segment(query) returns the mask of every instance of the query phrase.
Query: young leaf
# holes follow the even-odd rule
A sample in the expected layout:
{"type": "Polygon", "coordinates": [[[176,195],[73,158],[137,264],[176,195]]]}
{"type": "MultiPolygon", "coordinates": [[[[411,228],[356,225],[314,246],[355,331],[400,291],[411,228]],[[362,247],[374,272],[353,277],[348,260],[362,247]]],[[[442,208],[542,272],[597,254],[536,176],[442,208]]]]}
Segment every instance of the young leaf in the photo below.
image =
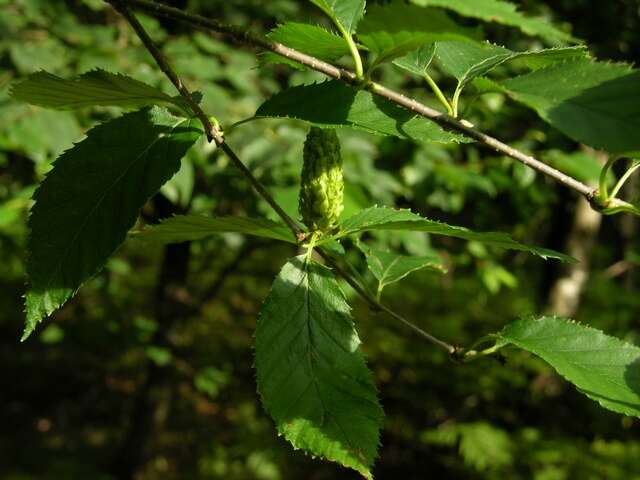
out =
{"type": "Polygon", "coordinates": [[[360,342],[350,315],[350,309],[330,269],[299,256],[289,261],[276,278],[258,320],[255,336],[255,364],[259,392],[266,410],[274,420],[278,430],[294,447],[314,456],[319,456],[356,470],[371,480],[370,470],[376,454],[383,414],[371,376],[359,347],[360,342]]]}
{"type": "Polygon", "coordinates": [[[177,243],[202,239],[220,233],[235,232],[294,243],[295,241],[290,230],[285,226],[264,218],[251,218],[234,216],[220,217],[209,217],[193,215],[177,215],[163,221],[157,225],[148,227],[135,234],[135,238],[162,243],[177,243]]]}
{"type": "Polygon", "coordinates": [[[528,17],[517,11],[517,6],[512,3],[500,0],[410,0],[415,4],[425,7],[439,7],[452,10],[462,16],[480,19],[487,22],[493,22],[518,28],[523,32],[532,36],[539,36],[554,45],[566,43],[575,43],[576,39],[569,34],[556,28],[547,19],[528,17]]]}
{"type": "Polygon", "coordinates": [[[568,47],[526,52],[515,52],[499,46],[488,43],[484,44],[473,42],[449,41],[445,42],[438,42],[436,46],[436,56],[442,69],[453,76],[459,81],[453,96],[454,109],[457,113],[458,98],[466,85],[475,78],[486,74],[500,65],[512,60],[518,59],[526,66],[533,69],[537,69],[560,61],[586,57],[588,53],[584,47],[568,47]]]}
{"type": "Polygon", "coordinates": [[[421,117],[365,90],[355,88],[337,80],[333,80],[316,84],[294,87],[275,95],[261,105],[256,112],[255,117],[284,117],[300,119],[321,127],[336,127],[345,126],[377,134],[412,139],[416,141],[447,143],[467,141],[464,137],[444,131],[440,126],[431,121],[421,117]]]}
{"type": "Polygon", "coordinates": [[[115,74],[98,69],[83,74],[76,78],[67,80],[44,71],[34,73],[12,87],[11,94],[15,99],[43,107],[59,110],[67,110],[95,106],[139,107],[153,104],[182,106],[180,101],[169,96],[158,89],[127,76],[120,74],[115,74]]]}
{"type": "Polygon", "coordinates": [[[366,0],[309,0],[315,5],[321,9],[334,23],[339,29],[343,29],[346,33],[351,34],[355,33],[358,23],[363,16],[366,0]]]}
{"type": "Polygon", "coordinates": [[[512,344],[529,351],[546,361],[583,393],[607,409],[627,415],[640,417],[640,348],[614,337],[609,336],[598,330],[567,320],[554,317],[543,317],[539,319],[523,319],[506,326],[498,335],[497,347],[512,344]]]}
{"type": "MultiPolygon", "coordinates": [[[[349,47],[347,43],[343,38],[328,31],[320,26],[294,22],[288,22],[277,26],[267,36],[270,40],[281,43],[287,46],[328,62],[332,62],[344,56],[349,54],[349,47]]],[[[275,63],[284,63],[299,69],[305,69],[300,64],[284,57],[271,52],[266,52],[261,57],[264,62],[275,63]]]]}
{"type": "Polygon", "coordinates": [[[426,44],[414,50],[403,56],[393,60],[393,64],[418,76],[422,77],[427,74],[427,70],[434,56],[436,46],[435,42],[434,43],[426,44]]]}
{"type": "Polygon", "coordinates": [[[422,45],[439,40],[457,40],[474,39],[478,37],[477,30],[460,26],[450,19],[443,11],[435,9],[427,9],[399,2],[394,2],[387,5],[371,5],[361,24],[358,35],[359,40],[376,56],[369,70],[373,70],[376,66],[402,56],[422,45]]]}
{"type": "Polygon", "coordinates": [[[640,137],[637,133],[640,129],[640,71],[623,64],[612,64],[584,59],[579,59],[552,65],[518,77],[494,84],[496,89],[505,93],[515,100],[535,109],[543,119],[573,139],[618,154],[627,154],[631,156],[640,152],[640,137]]]}
{"type": "Polygon", "coordinates": [[[576,47],[558,48],[535,51],[521,52],[515,52],[500,46],[487,43],[483,44],[474,42],[448,41],[436,43],[436,56],[442,69],[459,80],[457,90],[461,90],[467,84],[476,77],[486,74],[500,65],[511,60],[520,59],[527,66],[533,69],[538,69],[556,62],[587,57],[588,51],[583,47],[576,47]]]}
{"type": "Polygon", "coordinates": [[[362,250],[366,257],[367,264],[370,271],[378,281],[378,295],[388,285],[400,281],[412,272],[427,268],[442,273],[446,271],[441,258],[436,254],[424,256],[408,256],[386,251],[373,250],[362,250]]]}
{"type": "Polygon", "coordinates": [[[122,242],[135,221],[141,206],[179,169],[181,157],[203,133],[198,119],[178,119],[162,108],[154,107],[130,113],[96,127],[89,131],[85,139],[63,154],[55,161],[54,167],[36,191],[30,218],[29,258],[27,268],[29,283],[26,299],[26,325],[23,339],[27,337],[42,319],[64,304],[76,291],[82,283],[98,272],[107,259],[122,242]]]}
{"type": "Polygon", "coordinates": [[[420,231],[432,234],[448,236],[468,240],[474,240],[485,244],[503,248],[528,252],[544,258],[553,258],[568,262],[576,262],[573,258],[558,252],[548,249],[523,245],[507,234],[499,232],[475,232],[464,227],[454,226],[424,218],[407,210],[401,210],[385,207],[372,207],[361,211],[353,216],[340,222],[341,231],[337,234],[338,238],[343,236],[356,234],[361,232],[375,230],[403,230],[420,231]]]}

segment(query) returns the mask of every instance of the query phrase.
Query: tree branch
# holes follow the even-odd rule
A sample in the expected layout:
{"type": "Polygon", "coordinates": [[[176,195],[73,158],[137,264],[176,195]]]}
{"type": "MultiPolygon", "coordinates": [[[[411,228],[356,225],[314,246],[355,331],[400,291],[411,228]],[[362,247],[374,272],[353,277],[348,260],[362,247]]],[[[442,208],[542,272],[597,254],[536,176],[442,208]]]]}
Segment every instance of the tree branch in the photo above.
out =
{"type": "Polygon", "coordinates": [[[202,123],[209,141],[213,141],[227,154],[234,164],[249,181],[253,187],[278,214],[291,230],[298,242],[302,241],[306,235],[299,226],[277,203],[265,188],[242,162],[236,154],[225,141],[222,131],[212,124],[208,117],[193,99],[189,91],[167,60],[127,5],[126,0],[105,0],[120,12],[132,27],[146,48],[153,57],[159,67],[172,83],[191,108],[193,112],[202,123]]]}
{"type": "MultiPolygon", "coordinates": [[[[461,133],[496,151],[524,164],[585,196],[593,205],[597,190],[527,154],[516,149],[478,130],[451,116],[438,111],[370,80],[363,85],[367,90],[434,122],[446,129],[461,133]]],[[[271,51],[335,79],[342,80],[349,84],[361,84],[354,73],[288,47],[280,43],[271,41],[266,38],[214,20],[192,14],[148,0],[127,0],[132,5],[152,14],[183,21],[201,29],[222,33],[243,44],[271,51]]]]}
{"type": "MultiPolygon", "coordinates": [[[[248,180],[259,194],[276,212],[289,227],[299,243],[305,239],[306,234],[292,218],[284,211],[225,141],[222,132],[212,125],[207,116],[193,100],[189,91],[184,85],[169,63],[126,4],[127,0],[105,0],[120,12],[131,25],[147,49],[152,55],[161,69],[174,85],[180,94],[189,104],[206,129],[209,140],[214,140],[219,147],[228,155],[235,165],[248,180]]],[[[423,330],[382,304],[370,294],[323,249],[317,248],[316,250],[373,308],[384,312],[408,326],[418,333],[424,338],[443,349],[452,355],[456,353],[456,347],[438,339],[423,330]]],[[[156,4],[159,8],[163,6],[156,4]]]]}
{"type": "Polygon", "coordinates": [[[422,337],[431,343],[441,348],[452,356],[458,352],[458,348],[433,336],[416,325],[403,317],[383,304],[373,296],[354,278],[332,257],[320,247],[315,249],[322,258],[342,276],[349,284],[369,305],[373,310],[382,311],[412,329],[422,337]]]}

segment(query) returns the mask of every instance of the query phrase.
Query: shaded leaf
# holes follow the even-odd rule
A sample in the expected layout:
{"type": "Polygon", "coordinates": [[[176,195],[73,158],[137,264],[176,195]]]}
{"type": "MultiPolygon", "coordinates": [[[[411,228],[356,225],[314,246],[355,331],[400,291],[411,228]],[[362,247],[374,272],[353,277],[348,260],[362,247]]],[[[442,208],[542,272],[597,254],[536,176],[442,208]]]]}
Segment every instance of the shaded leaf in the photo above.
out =
{"type": "Polygon", "coordinates": [[[300,256],[289,261],[276,278],[258,320],[255,337],[255,363],[259,392],[266,410],[274,420],[278,430],[295,448],[354,469],[367,478],[372,478],[370,471],[376,454],[383,412],[379,405],[375,387],[359,346],[360,342],[350,315],[350,309],[332,272],[327,268],[300,256]]]}
{"type": "Polygon", "coordinates": [[[445,12],[435,9],[427,9],[399,2],[395,2],[385,5],[370,5],[359,29],[358,38],[370,51],[377,54],[369,70],[373,69],[378,65],[402,56],[422,45],[439,40],[461,40],[478,38],[477,30],[460,26],[448,17],[445,12]]]}
{"type": "Polygon", "coordinates": [[[417,141],[446,143],[467,141],[464,137],[447,132],[434,122],[419,116],[367,91],[355,88],[337,80],[333,80],[316,84],[293,87],[275,95],[261,105],[256,112],[255,117],[284,117],[300,119],[321,127],[348,127],[382,135],[413,139],[417,141]]]}
{"type": "MultiPolygon", "coordinates": [[[[327,30],[320,26],[294,22],[288,22],[277,26],[267,36],[270,40],[281,43],[287,46],[312,56],[328,62],[332,62],[349,53],[349,47],[345,40],[341,37],[327,30]]],[[[266,52],[260,56],[264,62],[273,63],[284,63],[292,66],[298,69],[304,69],[305,67],[298,63],[280,55],[270,52],[266,52]]]]}
{"type": "Polygon", "coordinates": [[[172,104],[180,106],[180,101],[169,96],[158,89],[124,75],[107,72],[103,70],[95,70],[83,74],[73,79],[64,79],[44,71],[37,72],[29,76],[12,87],[11,94],[15,99],[39,106],[60,110],[65,110],[96,106],[138,107],[154,104],[172,104]]]}
{"type": "Polygon", "coordinates": [[[581,59],[559,63],[500,83],[493,82],[496,89],[505,93],[515,100],[535,109],[543,119],[573,139],[614,153],[631,155],[640,153],[640,137],[637,133],[640,129],[640,72],[627,65],[598,62],[587,59],[581,59]]]}
{"type": "Polygon", "coordinates": [[[543,317],[538,319],[523,319],[506,326],[497,336],[497,347],[512,344],[529,351],[542,358],[582,392],[605,408],[622,414],[640,417],[640,348],[614,337],[609,336],[598,330],[564,319],[553,317],[543,317]]]}
{"type": "Polygon", "coordinates": [[[446,271],[441,258],[436,254],[421,256],[414,256],[402,255],[392,252],[372,249],[370,250],[362,250],[366,257],[367,264],[370,271],[378,281],[378,290],[379,294],[387,285],[400,281],[411,273],[425,268],[442,273],[446,271]]]}
{"type": "Polygon", "coordinates": [[[515,4],[500,0],[410,0],[415,4],[425,7],[439,7],[452,10],[463,16],[480,19],[487,22],[493,22],[518,28],[526,34],[543,38],[554,45],[577,41],[571,35],[553,26],[549,21],[545,19],[526,16],[522,13],[518,12],[515,4]]]}
{"type": "Polygon", "coordinates": [[[154,226],[150,226],[135,234],[135,238],[162,243],[177,243],[203,239],[216,234],[234,232],[279,240],[291,243],[296,243],[290,230],[285,226],[264,218],[251,218],[234,216],[218,217],[210,217],[194,215],[178,215],[167,219],[154,226]]]}
{"type": "Polygon", "coordinates": [[[24,339],[32,332],[39,321],[65,303],[85,281],[99,271],[107,259],[122,242],[127,232],[134,224],[140,208],[179,169],[180,159],[202,134],[199,120],[176,118],[163,109],[154,107],[127,114],[89,130],[85,139],[60,156],[34,195],[35,203],[31,211],[29,247],[30,255],[27,267],[29,282],[26,298],[26,325],[24,339]]]}
{"type": "Polygon", "coordinates": [[[524,245],[516,241],[507,234],[499,232],[476,232],[464,227],[448,225],[448,224],[424,218],[408,210],[401,210],[385,207],[372,207],[361,211],[353,216],[340,222],[341,231],[336,235],[340,237],[355,234],[366,231],[377,230],[403,230],[420,231],[432,234],[447,236],[469,240],[474,240],[485,244],[503,248],[528,252],[544,258],[553,258],[568,262],[576,261],[571,257],[549,249],[524,245]]]}
{"type": "Polygon", "coordinates": [[[429,44],[425,44],[403,56],[393,60],[393,64],[418,76],[423,77],[427,72],[427,70],[434,56],[436,45],[434,42],[429,44]]]}

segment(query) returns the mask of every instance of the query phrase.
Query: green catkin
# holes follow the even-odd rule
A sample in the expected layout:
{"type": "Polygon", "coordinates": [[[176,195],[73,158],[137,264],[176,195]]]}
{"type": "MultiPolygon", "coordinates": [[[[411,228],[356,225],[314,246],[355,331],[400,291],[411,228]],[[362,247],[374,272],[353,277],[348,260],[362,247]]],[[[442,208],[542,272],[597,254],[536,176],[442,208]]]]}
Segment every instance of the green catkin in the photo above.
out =
{"type": "Polygon", "coordinates": [[[323,232],[331,228],[336,222],[343,208],[343,195],[344,185],[339,141],[335,130],[311,127],[304,145],[300,195],[299,196],[299,211],[306,226],[313,232],[319,231],[323,232]]]}

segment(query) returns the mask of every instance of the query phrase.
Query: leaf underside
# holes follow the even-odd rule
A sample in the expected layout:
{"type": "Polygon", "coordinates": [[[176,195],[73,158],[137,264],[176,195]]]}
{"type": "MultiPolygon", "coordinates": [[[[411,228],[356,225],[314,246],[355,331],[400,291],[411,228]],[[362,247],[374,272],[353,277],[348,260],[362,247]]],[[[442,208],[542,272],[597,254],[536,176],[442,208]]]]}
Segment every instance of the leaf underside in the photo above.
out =
{"type": "Polygon", "coordinates": [[[38,322],[64,304],[86,280],[97,273],[107,259],[124,240],[127,232],[133,225],[143,204],[167,181],[179,170],[181,158],[203,133],[198,120],[175,117],[162,108],[154,107],[127,114],[98,126],[89,131],[86,138],[60,156],[33,196],[35,201],[30,217],[29,257],[27,267],[29,282],[26,298],[26,325],[23,340],[33,331],[38,322]]]}
{"type": "Polygon", "coordinates": [[[521,244],[507,234],[500,232],[476,232],[464,227],[448,225],[448,224],[424,218],[408,210],[401,210],[385,207],[372,207],[361,211],[351,217],[341,221],[339,237],[372,230],[401,230],[420,231],[432,234],[447,236],[468,240],[472,240],[497,247],[528,252],[544,258],[553,258],[568,262],[576,262],[573,258],[553,250],[521,244]]]}
{"type": "Polygon", "coordinates": [[[264,218],[251,218],[235,216],[217,217],[210,217],[194,215],[178,215],[162,221],[157,225],[147,227],[135,235],[136,238],[160,243],[178,243],[188,241],[200,240],[216,234],[234,232],[279,240],[291,243],[296,243],[291,232],[286,226],[264,218]]]}
{"type": "Polygon", "coordinates": [[[294,447],[314,456],[319,456],[356,470],[366,477],[371,478],[370,470],[376,454],[383,413],[378,403],[376,390],[359,346],[360,342],[350,315],[350,310],[331,270],[301,256],[290,260],[277,276],[259,317],[255,337],[255,364],[259,392],[266,410],[274,420],[278,430],[294,447]]]}
{"type": "Polygon", "coordinates": [[[14,98],[35,105],[58,110],[68,110],[94,106],[141,107],[151,104],[172,104],[180,106],[180,101],[173,98],[156,88],[122,74],[116,74],[98,69],[83,74],[73,79],[64,79],[44,71],[34,73],[12,87],[11,94],[14,98]]]}
{"type": "Polygon", "coordinates": [[[609,336],[598,330],[564,319],[553,317],[543,317],[539,319],[522,319],[507,326],[498,335],[498,346],[512,344],[529,351],[542,358],[583,393],[607,409],[630,416],[640,417],[640,348],[614,337],[609,336]]]}
{"type": "Polygon", "coordinates": [[[392,252],[372,249],[364,252],[366,256],[367,266],[378,282],[380,291],[386,286],[401,280],[413,272],[423,269],[428,269],[442,273],[446,271],[442,263],[442,259],[437,254],[417,256],[402,255],[392,252]]]}

